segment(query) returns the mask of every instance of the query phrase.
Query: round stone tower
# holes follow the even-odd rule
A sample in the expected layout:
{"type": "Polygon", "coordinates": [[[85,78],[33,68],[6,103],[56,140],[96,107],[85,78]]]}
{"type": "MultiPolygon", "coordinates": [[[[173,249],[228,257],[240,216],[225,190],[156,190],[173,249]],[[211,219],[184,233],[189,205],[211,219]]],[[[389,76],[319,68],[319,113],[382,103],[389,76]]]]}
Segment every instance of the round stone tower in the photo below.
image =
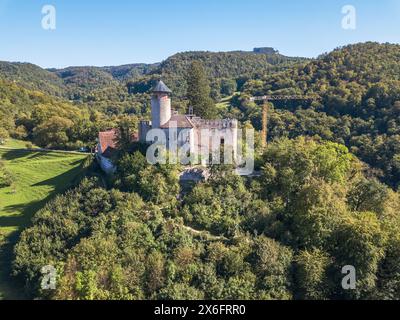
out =
{"type": "Polygon", "coordinates": [[[159,128],[170,120],[171,116],[171,100],[170,96],[172,92],[164,83],[160,80],[157,84],[152,90],[151,106],[152,124],[152,128],[155,129],[159,128]]]}

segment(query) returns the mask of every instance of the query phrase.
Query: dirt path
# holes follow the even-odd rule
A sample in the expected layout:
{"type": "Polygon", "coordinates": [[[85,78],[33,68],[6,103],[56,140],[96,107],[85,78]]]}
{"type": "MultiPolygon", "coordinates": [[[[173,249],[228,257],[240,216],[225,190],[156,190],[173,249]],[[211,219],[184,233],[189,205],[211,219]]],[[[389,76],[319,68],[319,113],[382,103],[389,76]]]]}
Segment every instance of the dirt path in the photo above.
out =
{"type": "Polygon", "coordinates": [[[203,230],[197,230],[191,227],[184,225],[182,225],[183,228],[191,233],[195,235],[201,236],[205,236],[208,240],[213,241],[226,241],[229,239],[223,236],[216,236],[212,235],[209,231],[203,230]]]}
{"type": "Polygon", "coordinates": [[[0,149],[7,150],[19,151],[34,152],[51,152],[60,153],[75,154],[86,155],[90,155],[93,153],[82,152],[76,151],[58,150],[49,149],[41,148],[28,149],[26,148],[15,148],[0,146],[0,149]]]}

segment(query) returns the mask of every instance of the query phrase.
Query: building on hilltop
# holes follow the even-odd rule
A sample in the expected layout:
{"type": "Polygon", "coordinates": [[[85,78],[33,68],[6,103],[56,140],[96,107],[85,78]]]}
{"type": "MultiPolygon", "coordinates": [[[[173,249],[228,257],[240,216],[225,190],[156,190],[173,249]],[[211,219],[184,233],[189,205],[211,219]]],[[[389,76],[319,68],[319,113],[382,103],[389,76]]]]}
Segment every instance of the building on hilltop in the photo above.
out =
{"type": "MultiPolygon", "coordinates": [[[[182,147],[186,147],[191,155],[205,155],[201,158],[202,164],[207,164],[213,148],[228,150],[231,152],[232,160],[237,156],[237,149],[238,121],[233,119],[207,120],[193,114],[193,107],[189,108],[189,114],[181,115],[171,109],[171,97],[172,91],[160,80],[151,91],[151,121],[140,121],[138,134],[132,135],[132,141],[137,141],[147,144],[152,144],[158,140],[153,139],[155,131],[164,133],[165,141],[165,146],[168,150],[173,144],[178,149],[182,147]]],[[[97,159],[102,169],[108,174],[114,173],[116,169],[112,161],[113,154],[117,151],[118,129],[113,129],[99,133],[98,144],[96,152],[97,159]]]]}
{"type": "MultiPolygon", "coordinates": [[[[100,166],[105,173],[110,174],[114,173],[116,168],[112,162],[112,158],[114,154],[118,151],[117,140],[118,142],[118,129],[110,129],[110,130],[99,132],[98,139],[98,143],[96,149],[96,157],[98,161],[100,166]]],[[[138,141],[138,134],[133,134],[131,138],[133,142],[134,141],[138,141]]]]}
{"type": "Polygon", "coordinates": [[[188,114],[183,115],[171,110],[171,97],[172,91],[160,80],[152,90],[151,105],[151,121],[141,121],[139,125],[139,140],[143,143],[151,143],[151,136],[149,140],[148,133],[153,129],[158,129],[164,131],[166,139],[166,147],[169,148],[171,144],[171,139],[173,139],[178,148],[189,144],[191,154],[200,154],[203,149],[210,153],[213,144],[223,145],[225,148],[229,145],[235,158],[237,152],[238,121],[234,119],[227,119],[209,120],[203,119],[193,114],[193,109],[191,106],[188,114]]]}
{"type": "Polygon", "coordinates": [[[112,129],[107,131],[99,132],[97,148],[96,149],[96,157],[99,164],[102,169],[105,173],[110,174],[115,172],[115,167],[112,162],[111,159],[112,156],[117,149],[117,141],[118,135],[116,129],[112,129]]]}
{"type": "Polygon", "coordinates": [[[253,51],[254,53],[261,54],[266,54],[270,55],[279,54],[279,51],[274,49],[275,48],[269,47],[260,47],[258,48],[254,48],[253,51]]]}

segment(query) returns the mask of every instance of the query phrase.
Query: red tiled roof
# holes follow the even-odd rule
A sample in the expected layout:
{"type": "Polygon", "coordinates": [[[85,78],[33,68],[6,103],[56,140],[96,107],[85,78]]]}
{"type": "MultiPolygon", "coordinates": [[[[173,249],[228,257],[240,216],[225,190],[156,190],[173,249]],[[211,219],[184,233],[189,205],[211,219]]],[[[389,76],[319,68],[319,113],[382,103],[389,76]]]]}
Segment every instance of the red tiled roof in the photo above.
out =
{"type": "Polygon", "coordinates": [[[165,124],[160,126],[160,128],[165,129],[172,127],[172,125],[176,126],[178,128],[193,128],[194,126],[193,124],[187,116],[175,114],[174,116],[173,114],[169,121],[165,124]],[[172,122],[175,122],[173,125],[172,122]]]}
{"type": "MultiPolygon", "coordinates": [[[[104,157],[111,157],[112,153],[116,151],[117,149],[118,129],[112,129],[107,131],[101,132],[99,132],[99,143],[101,150],[99,150],[104,157]]],[[[131,137],[131,141],[139,141],[139,138],[138,133],[133,133],[131,137]]]]}
{"type": "Polygon", "coordinates": [[[110,156],[112,152],[116,150],[117,139],[118,137],[118,133],[116,129],[112,129],[107,131],[101,132],[99,132],[99,141],[100,149],[101,154],[105,156],[105,157],[110,156]]]}

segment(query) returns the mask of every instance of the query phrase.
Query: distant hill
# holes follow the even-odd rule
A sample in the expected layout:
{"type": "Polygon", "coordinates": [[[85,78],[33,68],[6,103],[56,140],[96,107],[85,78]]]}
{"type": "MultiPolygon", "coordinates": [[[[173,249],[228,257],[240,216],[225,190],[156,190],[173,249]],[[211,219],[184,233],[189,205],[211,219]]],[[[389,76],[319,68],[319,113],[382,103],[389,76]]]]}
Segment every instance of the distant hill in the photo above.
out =
{"type": "Polygon", "coordinates": [[[192,61],[197,60],[202,61],[210,78],[232,78],[254,74],[260,74],[271,69],[271,66],[281,65],[286,66],[296,62],[302,61],[305,59],[288,57],[278,54],[256,54],[252,52],[237,51],[227,52],[208,52],[194,51],[175,54],[160,64],[158,69],[158,73],[174,73],[178,75],[186,72],[186,70],[192,61]]]}
{"type": "Polygon", "coordinates": [[[30,90],[39,90],[45,93],[56,96],[62,96],[66,89],[62,79],[55,74],[36,65],[28,63],[17,63],[0,61],[0,79],[1,79],[16,83],[30,90]]]}
{"type": "Polygon", "coordinates": [[[321,104],[324,110],[331,114],[348,114],[368,117],[373,113],[382,115],[383,108],[388,108],[396,101],[400,100],[400,45],[394,44],[383,44],[368,42],[338,48],[330,53],[322,55],[317,59],[305,64],[294,66],[282,72],[271,74],[266,74],[263,78],[263,84],[261,89],[259,84],[249,84],[247,88],[248,93],[255,94],[265,94],[269,93],[280,94],[299,94],[316,95],[322,97],[321,104]]]}
{"type": "Polygon", "coordinates": [[[62,79],[64,83],[67,87],[75,88],[97,89],[115,85],[120,81],[135,79],[154,71],[159,64],[129,64],[129,65],[101,67],[93,67],[89,66],[85,67],[70,67],[63,69],[51,69],[49,70],[62,79]]]}
{"type": "Polygon", "coordinates": [[[120,81],[135,79],[148,74],[155,71],[160,64],[161,63],[149,64],[145,64],[132,64],[117,66],[103,67],[101,69],[109,73],[116,79],[120,81]]]}
{"type": "Polygon", "coordinates": [[[105,88],[114,87],[118,85],[118,81],[109,73],[103,69],[98,67],[69,67],[64,69],[54,71],[53,74],[59,77],[62,81],[66,88],[64,94],[68,96],[69,99],[73,100],[80,99],[82,95],[86,95],[92,91],[105,88]]]}
{"type": "Polygon", "coordinates": [[[171,86],[176,96],[181,96],[185,94],[185,75],[190,62],[194,60],[201,60],[204,64],[211,80],[216,81],[223,78],[234,79],[241,77],[251,77],[269,72],[274,72],[305,59],[286,57],[273,51],[267,54],[263,52],[251,52],[235,51],[233,52],[187,52],[175,54],[161,63],[149,64],[131,64],[119,66],[94,67],[90,66],[72,67],[61,69],[43,69],[33,64],[23,63],[0,62],[0,79],[16,82],[20,85],[29,89],[39,90],[54,96],[63,96],[71,100],[80,100],[96,91],[108,90],[112,88],[116,88],[127,83],[134,84],[139,81],[146,84],[142,87],[147,90],[151,86],[150,82],[154,79],[163,77],[166,83],[171,86]]]}
{"type": "Polygon", "coordinates": [[[278,54],[279,52],[273,48],[271,47],[261,47],[259,48],[254,48],[253,51],[255,53],[272,54],[278,54]]]}
{"type": "Polygon", "coordinates": [[[262,54],[258,53],[241,51],[223,52],[197,52],[187,52],[175,54],[160,64],[158,69],[154,73],[162,76],[164,80],[174,92],[178,96],[184,95],[186,91],[186,85],[184,80],[188,68],[191,62],[195,60],[202,61],[209,77],[213,82],[223,79],[251,78],[278,71],[298,63],[306,60],[302,58],[287,57],[279,54],[262,54]]]}

